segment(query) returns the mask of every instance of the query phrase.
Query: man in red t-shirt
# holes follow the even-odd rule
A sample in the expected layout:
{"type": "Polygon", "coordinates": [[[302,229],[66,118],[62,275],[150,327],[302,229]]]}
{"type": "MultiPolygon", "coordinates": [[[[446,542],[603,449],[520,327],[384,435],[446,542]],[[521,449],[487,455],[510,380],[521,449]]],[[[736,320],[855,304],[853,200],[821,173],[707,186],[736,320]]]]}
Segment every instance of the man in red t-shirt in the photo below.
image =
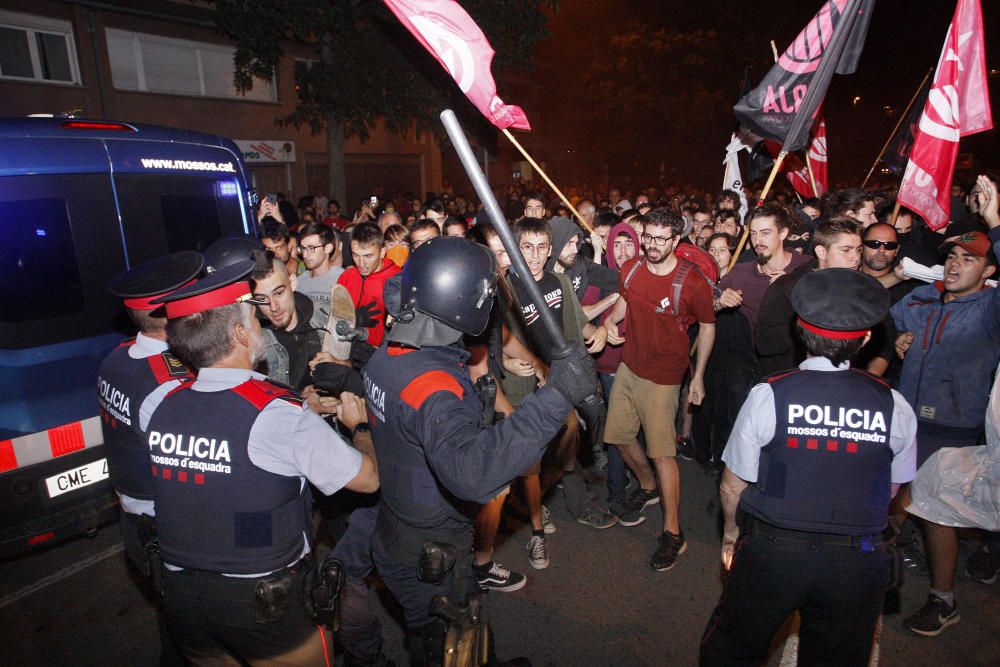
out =
{"type": "Polygon", "coordinates": [[[659,571],[671,569],[687,545],[679,524],[680,479],[676,458],[675,420],[680,386],[689,367],[689,342],[687,330],[695,321],[699,324],[696,363],[690,382],[690,403],[699,406],[704,396],[704,372],[714,344],[715,326],[711,286],[691,263],[673,254],[685,227],[684,218],[667,208],[654,208],[645,215],[642,238],[646,258],[635,257],[621,266],[620,298],[604,321],[611,345],[624,343],[623,354],[610,395],[604,442],[618,446],[626,462],[641,485],[623,501],[611,504],[622,525],[636,525],[644,521],[641,511],[648,505],[663,501],[663,531],[649,565],[659,571]],[[648,449],[644,453],[636,438],[641,425],[648,449]],[[617,324],[627,318],[627,336],[620,335],[617,324]]]}

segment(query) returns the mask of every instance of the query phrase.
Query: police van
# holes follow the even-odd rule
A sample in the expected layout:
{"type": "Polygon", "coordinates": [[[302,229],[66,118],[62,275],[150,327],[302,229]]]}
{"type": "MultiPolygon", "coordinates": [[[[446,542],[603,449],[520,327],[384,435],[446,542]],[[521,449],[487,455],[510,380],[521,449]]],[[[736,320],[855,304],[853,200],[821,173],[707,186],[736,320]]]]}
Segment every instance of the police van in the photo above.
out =
{"type": "Polygon", "coordinates": [[[0,558],[92,530],[117,516],[117,500],[109,484],[97,399],[97,367],[105,355],[133,330],[120,304],[107,290],[109,279],[133,266],[175,250],[204,250],[213,240],[232,233],[255,233],[254,198],[238,146],[222,137],[166,127],[65,117],[0,118],[0,542],[0,558]]]}

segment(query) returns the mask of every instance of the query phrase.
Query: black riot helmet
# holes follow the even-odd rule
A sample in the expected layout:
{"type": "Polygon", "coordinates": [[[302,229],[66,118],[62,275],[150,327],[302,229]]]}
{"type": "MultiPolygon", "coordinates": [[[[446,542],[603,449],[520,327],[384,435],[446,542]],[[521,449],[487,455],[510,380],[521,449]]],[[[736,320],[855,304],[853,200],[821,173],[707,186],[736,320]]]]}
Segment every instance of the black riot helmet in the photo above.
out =
{"type": "Polygon", "coordinates": [[[203,252],[206,272],[210,273],[240,262],[256,259],[255,251],[263,251],[263,246],[259,241],[249,236],[240,234],[224,237],[216,240],[203,252]]]}
{"type": "Polygon", "coordinates": [[[413,312],[423,313],[465,334],[478,335],[486,328],[496,291],[497,267],[494,255],[488,248],[460,237],[435,237],[422,244],[411,254],[402,271],[400,321],[405,322],[412,317],[413,312]]]}

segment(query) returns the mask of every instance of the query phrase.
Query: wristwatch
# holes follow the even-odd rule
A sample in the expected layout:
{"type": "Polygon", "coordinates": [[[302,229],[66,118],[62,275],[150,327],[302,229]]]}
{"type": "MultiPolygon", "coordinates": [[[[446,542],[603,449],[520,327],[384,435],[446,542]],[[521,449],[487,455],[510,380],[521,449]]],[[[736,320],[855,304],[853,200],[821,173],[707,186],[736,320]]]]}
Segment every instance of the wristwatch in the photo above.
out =
{"type": "Polygon", "coordinates": [[[352,432],[352,438],[359,433],[370,433],[370,426],[368,422],[359,422],[354,428],[352,432]]]}

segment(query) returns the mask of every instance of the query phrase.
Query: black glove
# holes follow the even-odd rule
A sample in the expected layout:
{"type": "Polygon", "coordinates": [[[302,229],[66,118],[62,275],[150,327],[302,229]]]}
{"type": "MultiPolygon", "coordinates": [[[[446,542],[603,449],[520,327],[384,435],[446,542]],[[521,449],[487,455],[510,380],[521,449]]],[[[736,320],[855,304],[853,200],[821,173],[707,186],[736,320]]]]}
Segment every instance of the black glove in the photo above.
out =
{"type": "Polygon", "coordinates": [[[382,311],[378,308],[377,303],[373,301],[355,309],[356,328],[369,328],[377,326],[380,322],[380,318],[382,311]]]}
{"type": "Polygon", "coordinates": [[[313,383],[317,388],[338,397],[344,390],[364,397],[364,384],[360,374],[352,368],[336,363],[325,362],[317,364],[312,372],[313,383]]]}
{"type": "Polygon", "coordinates": [[[582,401],[597,393],[596,374],[593,359],[583,348],[577,345],[567,357],[554,360],[551,365],[549,374],[546,382],[551,385],[561,394],[575,406],[582,401]]]}
{"type": "Polygon", "coordinates": [[[371,356],[375,352],[376,348],[369,344],[355,339],[351,341],[350,358],[352,365],[355,369],[360,370],[368,361],[371,356]]]}

